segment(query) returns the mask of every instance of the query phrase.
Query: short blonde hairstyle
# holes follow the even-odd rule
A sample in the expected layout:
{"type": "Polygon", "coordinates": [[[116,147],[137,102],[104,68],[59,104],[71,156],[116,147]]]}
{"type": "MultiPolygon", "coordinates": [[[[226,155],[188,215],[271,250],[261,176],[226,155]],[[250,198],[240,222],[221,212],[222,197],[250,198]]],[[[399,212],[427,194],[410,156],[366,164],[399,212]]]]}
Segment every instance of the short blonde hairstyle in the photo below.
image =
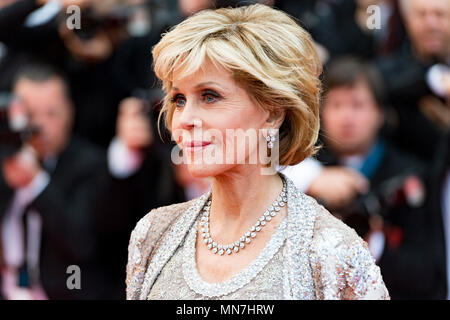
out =
{"type": "MultiPolygon", "coordinates": [[[[297,164],[317,151],[316,143],[320,127],[319,110],[321,85],[319,77],[322,71],[322,65],[310,35],[285,13],[261,4],[247,6],[201,11],[185,20],[164,34],[162,38],[152,51],[155,73],[162,82],[163,89],[168,93],[172,87],[172,77],[175,68],[182,70],[180,77],[195,73],[207,58],[230,71],[235,81],[246,90],[251,98],[261,107],[272,112],[282,108],[286,110],[286,116],[279,130],[279,164],[283,166],[297,164]]],[[[159,121],[164,115],[165,125],[170,130],[174,109],[167,93],[160,113],[159,121]]]]}

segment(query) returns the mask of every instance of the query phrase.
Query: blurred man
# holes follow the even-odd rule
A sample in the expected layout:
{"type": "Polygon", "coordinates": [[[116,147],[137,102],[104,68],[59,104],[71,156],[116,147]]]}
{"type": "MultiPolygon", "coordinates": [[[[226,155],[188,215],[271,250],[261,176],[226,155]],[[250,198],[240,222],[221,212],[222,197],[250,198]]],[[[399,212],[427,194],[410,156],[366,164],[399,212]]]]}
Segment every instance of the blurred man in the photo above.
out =
{"type": "Polygon", "coordinates": [[[19,104],[25,109],[31,125],[37,129],[37,133],[24,145],[18,153],[3,159],[0,180],[0,208],[3,261],[1,276],[1,294],[6,299],[69,299],[96,298],[94,270],[95,239],[93,226],[95,204],[106,167],[103,154],[89,144],[71,136],[74,110],[69,97],[69,90],[63,76],[50,67],[36,64],[24,66],[18,74],[14,83],[14,94],[18,100],[11,107],[10,114],[19,104]],[[70,290],[67,285],[67,267],[75,265],[81,268],[81,289],[70,290]]]}
{"type": "Polygon", "coordinates": [[[435,59],[442,61],[448,61],[450,53],[450,1],[446,0],[401,0],[401,7],[409,36],[413,47],[416,51],[417,57],[424,60],[435,59]]]}
{"type": "Polygon", "coordinates": [[[425,220],[423,206],[425,192],[422,181],[425,174],[425,167],[409,155],[401,152],[381,138],[379,134],[384,122],[383,94],[381,78],[375,69],[353,58],[344,58],[331,64],[325,74],[324,85],[326,89],[321,114],[324,145],[317,158],[326,166],[343,166],[359,172],[369,180],[370,188],[363,194],[357,194],[338,205],[331,205],[324,203],[332,212],[353,228],[368,241],[372,253],[380,265],[383,276],[392,298],[427,298],[430,290],[425,274],[430,275],[434,264],[425,262],[430,247],[426,240],[427,230],[423,227],[425,220]]]}
{"type": "Polygon", "coordinates": [[[21,65],[31,60],[39,59],[57,67],[65,72],[70,83],[72,98],[77,108],[74,124],[74,131],[80,136],[106,149],[114,134],[118,103],[130,94],[129,85],[144,79],[146,87],[150,86],[148,77],[150,66],[148,55],[153,40],[145,38],[135,42],[131,38],[149,31],[151,24],[145,17],[136,23],[132,16],[137,6],[127,5],[127,1],[116,0],[106,1],[80,0],[15,0],[0,8],[0,91],[11,91],[11,79],[21,65]],[[81,28],[72,30],[68,26],[68,22],[73,22],[73,14],[67,14],[65,9],[72,5],[81,8],[80,20],[81,28]],[[140,50],[136,55],[135,47],[140,50]]]}
{"type": "Polygon", "coordinates": [[[450,49],[450,0],[402,0],[400,4],[409,39],[399,51],[390,57],[381,59],[377,63],[384,76],[390,99],[398,118],[394,138],[397,145],[431,163],[437,144],[443,132],[450,124],[450,108],[449,103],[445,96],[444,79],[449,77],[450,49]]]}
{"type": "Polygon", "coordinates": [[[384,76],[392,103],[398,115],[398,124],[394,138],[397,144],[421,157],[431,165],[432,171],[427,201],[427,217],[423,224],[429,235],[428,240],[430,244],[427,249],[430,253],[427,259],[435,264],[424,273],[429,284],[428,293],[425,297],[435,299],[449,299],[450,276],[449,259],[449,206],[450,193],[449,180],[449,141],[448,134],[450,126],[450,53],[450,0],[400,0],[401,8],[410,41],[398,53],[387,59],[381,59],[378,64],[384,76]]]}
{"type": "Polygon", "coordinates": [[[427,200],[427,208],[429,211],[429,220],[426,226],[429,230],[429,233],[434,245],[431,249],[433,253],[433,259],[435,262],[435,269],[430,280],[433,290],[431,298],[436,299],[450,299],[450,132],[447,132],[438,145],[438,151],[434,160],[430,183],[430,196],[427,200]]]}

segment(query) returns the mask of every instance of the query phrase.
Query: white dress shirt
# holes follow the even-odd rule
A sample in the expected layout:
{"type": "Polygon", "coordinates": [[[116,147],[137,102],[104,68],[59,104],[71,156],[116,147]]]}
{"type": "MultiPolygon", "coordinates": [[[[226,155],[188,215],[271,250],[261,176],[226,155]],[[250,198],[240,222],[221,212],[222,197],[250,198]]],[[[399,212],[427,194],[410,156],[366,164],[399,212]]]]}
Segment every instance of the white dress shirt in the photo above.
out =
{"type": "Polygon", "coordinates": [[[144,158],[142,152],[128,148],[125,143],[121,140],[119,138],[115,137],[109,145],[107,158],[109,170],[112,175],[117,178],[123,179],[127,178],[139,170],[143,162],[144,158]]]}
{"type": "Polygon", "coordinates": [[[12,201],[3,218],[1,232],[3,247],[3,252],[6,268],[2,270],[2,293],[8,300],[37,299],[46,299],[45,294],[39,284],[35,287],[30,289],[19,287],[17,283],[18,279],[18,270],[22,265],[26,256],[29,270],[34,270],[38,273],[34,275],[39,276],[39,257],[41,237],[41,227],[42,223],[40,215],[34,211],[30,211],[27,217],[27,230],[25,230],[22,221],[26,206],[30,204],[47,186],[50,180],[49,174],[45,171],[41,170],[28,186],[16,190],[13,197],[12,201]],[[25,252],[24,237],[25,231],[27,235],[27,252],[25,252]]]}
{"type": "Polygon", "coordinates": [[[298,164],[293,166],[288,166],[284,168],[280,166],[276,169],[284,174],[293,181],[294,185],[302,192],[306,192],[311,184],[317,177],[320,173],[323,167],[319,161],[312,158],[308,158],[298,164]]]}

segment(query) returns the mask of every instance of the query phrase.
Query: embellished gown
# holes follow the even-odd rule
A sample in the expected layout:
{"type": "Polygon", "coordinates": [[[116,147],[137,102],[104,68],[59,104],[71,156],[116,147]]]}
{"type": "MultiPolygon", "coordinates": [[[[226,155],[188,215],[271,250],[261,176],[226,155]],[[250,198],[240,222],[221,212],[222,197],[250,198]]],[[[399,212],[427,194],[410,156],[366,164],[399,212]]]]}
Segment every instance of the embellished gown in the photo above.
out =
{"type": "Polygon", "coordinates": [[[369,251],[366,243],[357,235],[355,231],[333,216],[312,198],[300,192],[289,178],[280,173],[287,184],[287,213],[264,248],[252,262],[237,274],[223,282],[217,283],[208,283],[201,278],[197,271],[195,256],[198,220],[202,209],[210,195],[211,191],[193,200],[153,210],[139,221],[131,236],[129,247],[129,257],[127,267],[127,299],[239,299],[243,300],[322,299],[389,299],[389,295],[382,279],[380,271],[369,251]]]}

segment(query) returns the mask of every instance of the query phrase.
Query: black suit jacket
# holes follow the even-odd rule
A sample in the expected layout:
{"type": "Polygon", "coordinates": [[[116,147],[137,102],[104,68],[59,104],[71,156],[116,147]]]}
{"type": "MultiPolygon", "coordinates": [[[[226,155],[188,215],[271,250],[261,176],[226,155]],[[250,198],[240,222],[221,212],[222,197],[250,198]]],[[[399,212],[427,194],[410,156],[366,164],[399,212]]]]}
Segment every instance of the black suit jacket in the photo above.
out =
{"type": "Polygon", "coordinates": [[[434,263],[434,268],[430,277],[430,288],[431,286],[430,298],[435,299],[447,299],[447,268],[450,267],[446,265],[446,247],[443,220],[442,195],[443,189],[443,184],[447,173],[450,168],[450,135],[448,131],[438,143],[437,151],[435,154],[435,158],[429,182],[429,195],[427,203],[427,208],[428,214],[426,223],[426,227],[428,231],[430,244],[430,249],[432,256],[432,260],[434,263]]]}
{"type": "MultiPolygon", "coordinates": [[[[96,241],[94,225],[98,196],[104,182],[106,171],[105,157],[102,151],[84,141],[74,138],[70,142],[66,149],[59,155],[56,166],[50,174],[51,178],[49,184],[35,200],[28,206],[27,210],[32,209],[40,213],[42,220],[42,235],[40,257],[40,272],[42,284],[50,299],[90,299],[98,297],[98,290],[102,285],[98,274],[102,274],[95,263],[96,253],[96,241]],[[67,269],[70,265],[78,265],[81,270],[81,290],[69,290],[66,285],[68,276],[67,269]]],[[[0,215],[3,215],[13,196],[13,191],[6,186],[2,178],[0,176],[0,215]]]]}
{"type": "Polygon", "coordinates": [[[128,178],[124,179],[119,179],[109,176],[100,205],[96,219],[96,230],[99,246],[99,259],[106,276],[108,277],[107,284],[104,288],[103,297],[110,299],[125,299],[125,281],[129,239],[132,231],[140,219],[151,210],[155,208],[185,201],[183,189],[176,183],[170,157],[170,146],[164,146],[156,142],[145,151],[145,159],[140,169],[128,178]]]}
{"type": "Polygon", "coordinates": [[[404,44],[395,54],[377,59],[376,64],[383,76],[386,89],[388,94],[389,102],[395,115],[395,119],[393,119],[392,135],[389,139],[402,149],[419,157],[430,165],[433,161],[437,145],[442,133],[438,126],[426,117],[420,109],[419,104],[422,97],[429,96],[435,96],[429,87],[426,81],[426,75],[428,70],[433,64],[433,62],[424,63],[420,61],[414,56],[411,46],[406,40],[404,44]]]}

